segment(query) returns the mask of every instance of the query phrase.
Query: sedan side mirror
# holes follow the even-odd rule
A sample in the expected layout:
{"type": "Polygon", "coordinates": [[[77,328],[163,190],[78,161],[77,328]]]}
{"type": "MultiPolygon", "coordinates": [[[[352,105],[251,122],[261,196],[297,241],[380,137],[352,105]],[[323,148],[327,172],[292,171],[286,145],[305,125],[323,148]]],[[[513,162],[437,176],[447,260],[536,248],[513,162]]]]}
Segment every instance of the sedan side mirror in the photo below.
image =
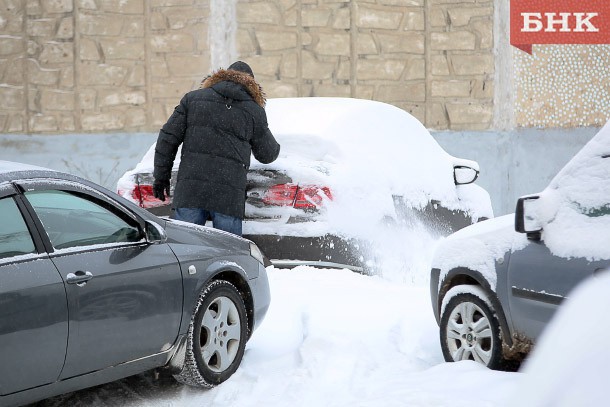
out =
{"type": "Polygon", "coordinates": [[[479,171],[473,168],[467,166],[459,165],[454,167],[454,181],[456,185],[463,185],[473,183],[478,177],[479,171]]]}
{"type": "Polygon", "coordinates": [[[540,197],[536,195],[529,196],[518,198],[515,214],[515,230],[520,233],[526,233],[528,238],[537,240],[540,239],[542,228],[541,224],[534,215],[534,210],[533,206],[540,197]]]}
{"type": "Polygon", "coordinates": [[[145,233],[147,242],[152,244],[156,244],[165,243],[167,240],[167,235],[164,229],[158,224],[154,222],[147,220],[145,223],[145,233]]]}

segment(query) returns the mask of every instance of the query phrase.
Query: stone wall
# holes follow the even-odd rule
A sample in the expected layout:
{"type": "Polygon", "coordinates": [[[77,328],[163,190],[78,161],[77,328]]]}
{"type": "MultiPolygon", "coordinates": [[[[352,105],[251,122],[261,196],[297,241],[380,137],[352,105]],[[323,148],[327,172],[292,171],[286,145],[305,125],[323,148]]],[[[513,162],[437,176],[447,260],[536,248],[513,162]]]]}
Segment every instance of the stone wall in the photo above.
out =
{"type": "Polygon", "coordinates": [[[269,0],[264,1],[241,1],[238,5],[238,52],[251,65],[262,80],[269,96],[347,96],[377,100],[390,103],[409,111],[428,127],[440,129],[488,129],[492,121],[494,60],[493,51],[493,0],[361,0],[357,1],[335,0],[269,0]]]}
{"type": "Polygon", "coordinates": [[[499,38],[506,44],[509,33],[498,28],[507,16],[507,6],[490,0],[0,0],[0,133],[53,133],[155,131],[165,122],[184,93],[197,87],[204,76],[217,67],[219,50],[250,62],[268,97],[305,96],[343,96],[373,99],[390,103],[410,112],[432,130],[485,130],[504,122],[504,127],[571,127],[603,124],[610,116],[610,57],[609,46],[535,46],[533,57],[497,43],[499,38]],[[230,22],[210,18],[231,9],[230,22]],[[208,39],[213,30],[213,43],[208,39]]]}
{"type": "Polygon", "coordinates": [[[31,133],[136,131],[153,129],[164,123],[184,92],[197,86],[203,75],[209,71],[209,54],[207,44],[207,29],[209,6],[208,0],[0,0],[0,133],[31,133]]]}

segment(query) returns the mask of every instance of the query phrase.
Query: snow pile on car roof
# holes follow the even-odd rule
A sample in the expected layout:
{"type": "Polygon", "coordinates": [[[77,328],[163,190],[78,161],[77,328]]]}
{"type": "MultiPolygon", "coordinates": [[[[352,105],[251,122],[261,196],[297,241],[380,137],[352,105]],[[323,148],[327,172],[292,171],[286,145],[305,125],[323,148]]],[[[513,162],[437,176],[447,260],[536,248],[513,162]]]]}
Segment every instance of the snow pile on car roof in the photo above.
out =
{"type": "Polygon", "coordinates": [[[535,216],[541,223],[543,230],[542,238],[553,254],[564,258],[581,257],[591,260],[610,259],[610,189],[610,122],[608,122],[588,144],[561,170],[540,195],[540,199],[534,202],[535,216]]]}

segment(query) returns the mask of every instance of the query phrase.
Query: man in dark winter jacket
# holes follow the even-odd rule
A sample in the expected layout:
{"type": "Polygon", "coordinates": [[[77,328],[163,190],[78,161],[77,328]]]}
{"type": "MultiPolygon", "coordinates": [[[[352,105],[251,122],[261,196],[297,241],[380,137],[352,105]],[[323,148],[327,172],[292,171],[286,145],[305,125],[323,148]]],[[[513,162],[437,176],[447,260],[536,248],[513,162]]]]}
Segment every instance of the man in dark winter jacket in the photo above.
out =
{"type": "Polygon", "coordinates": [[[208,219],[212,220],[214,228],[221,229],[238,235],[242,235],[242,220],[244,216],[247,172],[250,164],[250,153],[261,163],[270,163],[278,157],[280,147],[268,127],[265,109],[265,97],[261,87],[255,80],[252,70],[245,62],[237,61],[226,70],[221,69],[204,79],[200,89],[189,92],[184,96],[167,122],[160,131],[156,145],[154,163],[154,196],[164,201],[169,189],[172,168],[178,148],[182,143],[181,158],[173,200],[176,219],[203,225],[208,219]]]}

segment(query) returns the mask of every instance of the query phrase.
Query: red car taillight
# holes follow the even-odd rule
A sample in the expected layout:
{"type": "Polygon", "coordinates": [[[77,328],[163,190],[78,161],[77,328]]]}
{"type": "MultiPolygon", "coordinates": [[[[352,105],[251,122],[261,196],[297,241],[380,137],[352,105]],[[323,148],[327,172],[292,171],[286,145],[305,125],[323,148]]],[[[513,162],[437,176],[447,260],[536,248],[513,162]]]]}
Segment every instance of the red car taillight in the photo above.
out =
{"type": "Polygon", "coordinates": [[[291,206],[298,209],[316,209],[322,206],[324,198],[332,199],[332,194],[329,188],[309,185],[302,186],[294,184],[279,184],[273,186],[266,191],[262,201],[267,205],[282,206],[291,206]]]}
{"type": "Polygon", "coordinates": [[[153,189],[152,185],[135,185],[132,191],[132,196],[139,204],[143,208],[148,208],[166,205],[168,201],[164,202],[154,197],[153,193],[153,189]]]}

